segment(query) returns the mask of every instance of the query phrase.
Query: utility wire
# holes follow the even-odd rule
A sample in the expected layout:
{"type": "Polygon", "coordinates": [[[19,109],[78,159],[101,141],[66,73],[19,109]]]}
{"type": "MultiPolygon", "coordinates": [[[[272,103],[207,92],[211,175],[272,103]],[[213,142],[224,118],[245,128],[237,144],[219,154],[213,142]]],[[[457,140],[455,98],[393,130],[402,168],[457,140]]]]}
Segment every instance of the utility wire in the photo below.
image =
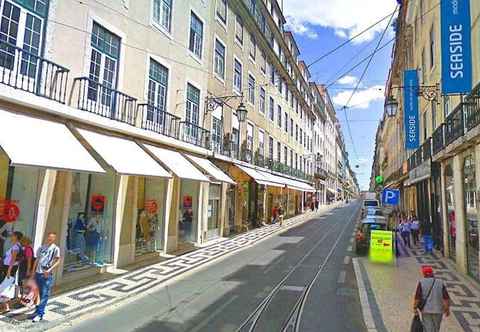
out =
{"type": "Polygon", "coordinates": [[[358,160],[358,154],[356,150],[351,131],[350,125],[348,119],[348,107],[352,99],[356,93],[361,83],[364,78],[373,59],[375,55],[378,51],[385,35],[389,28],[395,14],[397,12],[398,6],[397,6],[394,11],[391,15],[387,25],[383,31],[379,39],[374,51],[371,55],[359,79],[356,84],[355,88],[352,92],[344,107],[344,113],[348,131],[352,145],[353,150],[358,160]]]}
{"type": "Polygon", "coordinates": [[[307,68],[309,68],[320,61],[332,54],[344,46],[348,44],[363,34],[367,32],[388,18],[393,16],[397,10],[397,7],[394,12],[390,13],[381,19],[374,23],[369,26],[357,34],[352,37],[329,51],[325,53],[315,60],[308,65],[307,64],[307,68]]]}

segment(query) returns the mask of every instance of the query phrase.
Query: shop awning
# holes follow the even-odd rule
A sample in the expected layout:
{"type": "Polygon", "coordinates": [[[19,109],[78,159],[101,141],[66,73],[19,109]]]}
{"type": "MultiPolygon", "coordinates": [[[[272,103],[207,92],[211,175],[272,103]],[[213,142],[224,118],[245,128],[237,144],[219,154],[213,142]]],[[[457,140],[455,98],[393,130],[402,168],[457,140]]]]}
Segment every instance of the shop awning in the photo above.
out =
{"type": "Polygon", "coordinates": [[[171,177],[170,173],[166,170],[157,162],[134,141],[118,137],[110,136],[82,129],[78,129],[80,134],[91,146],[117,173],[127,175],[135,175],[161,177],[171,177]]]}
{"type": "Polygon", "coordinates": [[[100,173],[104,173],[105,171],[75,137],[69,129],[63,124],[0,110],[0,145],[9,158],[12,165],[21,166],[33,166],[49,168],[100,173]]]}
{"type": "Polygon", "coordinates": [[[284,177],[263,171],[258,171],[261,175],[268,179],[269,181],[282,184],[282,186],[287,186],[287,188],[293,189],[295,190],[311,192],[315,192],[315,188],[303,182],[284,177]]]}
{"type": "Polygon", "coordinates": [[[209,160],[204,158],[201,158],[190,155],[186,155],[188,159],[189,159],[200,168],[203,170],[215,179],[219,181],[228,183],[232,184],[236,184],[231,178],[216,166],[209,160]]]}
{"type": "Polygon", "coordinates": [[[253,178],[253,180],[259,184],[264,185],[276,187],[284,187],[284,184],[275,182],[272,177],[267,176],[264,172],[258,171],[252,168],[237,164],[236,166],[252,178],[253,178]]]}
{"type": "MultiPolygon", "coordinates": [[[[308,192],[315,192],[316,190],[314,187],[304,182],[295,180],[290,180],[289,178],[289,181],[291,181],[291,185],[299,189],[296,190],[298,190],[308,192]]],[[[288,187],[288,184],[287,185],[288,187]]]]}
{"type": "Polygon", "coordinates": [[[205,182],[209,182],[208,178],[181,154],[175,151],[161,148],[147,144],[143,144],[145,148],[153,154],[157,158],[163,163],[176,175],[180,178],[201,181],[205,182]]]}

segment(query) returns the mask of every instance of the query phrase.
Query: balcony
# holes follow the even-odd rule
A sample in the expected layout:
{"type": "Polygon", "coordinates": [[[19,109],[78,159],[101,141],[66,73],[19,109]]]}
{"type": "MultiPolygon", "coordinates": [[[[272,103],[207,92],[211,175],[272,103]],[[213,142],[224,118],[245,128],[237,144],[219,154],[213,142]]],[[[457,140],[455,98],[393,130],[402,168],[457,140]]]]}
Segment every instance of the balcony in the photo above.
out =
{"type": "Polygon", "coordinates": [[[179,126],[178,139],[184,142],[188,143],[204,148],[209,149],[210,144],[209,139],[210,141],[210,133],[208,130],[189,122],[183,121],[179,122],[179,126]]]}
{"type": "Polygon", "coordinates": [[[435,155],[441,151],[445,146],[445,138],[444,134],[445,124],[443,123],[433,132],[432,139],[432,143],[433,155],[435,155]]]}
{"type": "Polygon", "coordinates": [[[32,53],[26,51],[12,44],[0,40],[0,83],[18,89],[65,104],[69,70],[52,62],[32,53]]]}
{"type": "Polygon", "coordinates": [[[114,120],[135,126],[137,118],[136,99],[122,92],[106,86],[86,77],[74,78],[73,88],[73,92],[77,92],[76,96],[77,100],[76,107],[81,110],[114,120]]]}
{"type": "Polygon", "coordinates": [[[448,145],[460,137],[464,134],[464,103],[460,103],[447,117],[445,120],[445,144],[448,145]]]}
{"type": "Polygon", "coordinates": [[[142,121],[141,125],[143,129],[151,131],[167,136],[175,138],[177,134],[179,126],[180,118],[174,115],[164,111],[157,107],[152,105],[144,104],[139,104],[137,107],[137,114],[141,117],[142,121]]]}
{"type": "Polygon", "coordinates": [[[255,152],[255,156],[254,161],[255,165],[261,167],[265,167],[265,159],[264,155],[263,150],[264,149],[260,148],[255,152]]]}
{"type": "Polygon", "coordinates": [[[328,175],[326,170],[323,168],[319,166],[315,168],[314,175],[316,178],[325,179],[326,179],[328,175]]]}
{"type": "Polygon", "coordinates": [[[480,83],[472,91],[470,95],[465,98],[464,107],[465,105],[465,126],[468,132],[475,127],[480,123],[480,83]]]}
{"type": "Polygon", "coordinates": [[[252,163],[253,161],[253,151],[248,146],[247,142],[245,140],[242,145],[240,159],[245,162],[252,163]]]}
{"type": "Polygon", "coordinates": [[[431,158],[431,138],[428,138],[422,145],[420,148],[421,150],[421,160],[420,164],[424,162],[425,162],[431,158]]]}

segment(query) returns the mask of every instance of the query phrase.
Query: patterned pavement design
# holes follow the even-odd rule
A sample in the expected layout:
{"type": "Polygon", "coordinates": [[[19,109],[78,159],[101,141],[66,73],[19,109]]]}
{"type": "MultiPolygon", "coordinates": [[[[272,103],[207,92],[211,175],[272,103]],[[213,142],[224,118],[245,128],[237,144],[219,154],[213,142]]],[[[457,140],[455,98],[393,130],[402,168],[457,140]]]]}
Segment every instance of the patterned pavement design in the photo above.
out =
{"type": "MultiPolygon", "coordinates": [[[[125,299],[162,287],[165,282],[175,277],[218,259],[223,256],[250,246],[272,235],[299,225],[336,207],[338,205],[333,205],[316,212],[308,212],[302,215],[285,220],[282,228],[277,224],[264,226],[223,241],[168,260],[127,273],[119,277],[92,285],[54,297],[49,301],[44,321],[49,322],[64,321],[71,317],[77,318],[83,314],[108,306],[125,299]]],[[[12,329],[12,324],[21,328],[33,327],[29,320],[25,320],[25,309],[20,309],[0,317],[0,331],[6,328],[7,331],[12,329]]]]}
{"type": "Polygon", "coordinates": [[[444,258],[439,257],[437,254],[426,255],[423,250],[411,249],[412,254],[420,265],[426,264],[432,266],[436,276],[442,279],[446,282],[448,291],[451,298],[451,312],[462,327],[465,332],[480,332],[480,291],[478,287],[474,286],[470,280],[468,280],[450,267],[444,258]]]}

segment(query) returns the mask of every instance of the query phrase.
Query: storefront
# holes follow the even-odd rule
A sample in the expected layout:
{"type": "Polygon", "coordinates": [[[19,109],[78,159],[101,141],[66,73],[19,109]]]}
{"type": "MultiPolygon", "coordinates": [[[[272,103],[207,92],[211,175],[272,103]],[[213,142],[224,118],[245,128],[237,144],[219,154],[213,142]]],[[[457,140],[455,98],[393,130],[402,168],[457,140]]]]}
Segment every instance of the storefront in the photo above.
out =
{"type": "Polygon", "coordinates": [[[456,224],[455,201],[454,181],[453,166],[453,159],[451,159],[446,162],[444,170],[445,192],[446,207],[447,227],[448,237],[447,235],[449,254],[449,258],[455,261],[456,259],[456,224]]]}
{"type": "Polygon", "coordinates": [[[473,151],[470,151],[465,154],[463,165],[464,190],[465,222],[465,228],[467,252],[467,268],[470,275],[477,280],[480,280],[479,259],[479,237],[478,224],[477,201],[477,192],[475,168],[475,156],[473,151]]]}

